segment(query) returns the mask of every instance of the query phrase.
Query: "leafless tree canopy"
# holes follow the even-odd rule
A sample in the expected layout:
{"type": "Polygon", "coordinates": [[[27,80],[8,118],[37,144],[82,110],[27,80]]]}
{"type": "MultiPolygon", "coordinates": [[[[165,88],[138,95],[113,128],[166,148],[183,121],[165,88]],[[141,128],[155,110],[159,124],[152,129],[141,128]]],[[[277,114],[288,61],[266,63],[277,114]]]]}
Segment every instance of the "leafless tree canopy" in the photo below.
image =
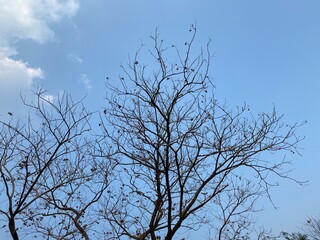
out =
{"type": "Polygon", "coordinates": [[[211,227],[216,239],[236,239],[249,237],[245,230],[249,228],[247,214],[254,210],[253,206],[257,198],[262,195],[269,195],[268,188],[275,183],[268,179],[273,175],[282,178],[287,178],[286,160],[272,153],[289,151],[295,154],[300,138],[295,135],[296,125],[283,125],[281,117],[274,110],[270,113],[252,114],[246,105],[231,111],[225,104],[220,104],[213,96],[213,79],[209,76],[210,56],[209,44],[197,55],[193,55],[192,48],[196,34],[196,28],[192,27],[190,41],[186,42],[182,53],[175,45],[167,47],[156,32],[152,39],[155,45],[149,52],[153,58],[153,62],[147,64],[143,63],[143,48],[139,50],[128,66],[123,66],[124,75],[116,82],[109,80],[107,84],[108,91],[104,130],[108,139],[108,143],[112,148],[112,154],[108,157],[118,164],[118,183],[121,187],[112,192],[108,202],[111,212],[108,218],[112,227],[111,233],[117,238],[127,236],[132,239],[171,239],[176,235],[183,237],[188,229],[197,229],[205,224],[211,227]]]}
{"type": "MultiPolygon", "coordinates": [[[[151,37],[154,46],[148,50],[143,46],[123,69],[123,75],[116,80],[107,79],[107,102],[98,118],[83,106],[82,101],[74,102],[70,96],[65,94],[54,99],[48,99],[40,88],[36,93],[36,102],[24,104],[30,109],[29,117],[17,121],[10,111],[10,121],[0,121],[0,216],[1,226],[7,230],[15,240],[22,236],[51,239],[187,239],[189,233],[202,227],[209,229],[211,239],[224,240],[249,239],[252,231],[251,213],[256,212],[255,204],[260,195],[269,197],[269,188],[274,185],[275,178],[289,178],[287,162],[280,154],[297,152],[301,138],[296,136],[297,124],[286,125],[274,109],[269,113],[252,114],[247,104],[232,110],[225,104],[221,104],[214,96],[214,82],[209,73],[211,57],[210,52],[210,43],[196,54],[193,48],[197,29],[193,26],[189,29],[190,39],[180,48],[174,45],[166,45],[157,32],[151,37]],[[152,57],[147,66],[143,60],[152,57]]],[[[256,239],[267,239],[261,233],[256,239]]]]}
{"type": "Polygon", "coordinates": [[[13,239],[19,239],[18,232],[29,235],[34,232],[34,237],[40,237],[49,239],[71,239],[76,236],[81,236],[88,240],[88,228],[96,222],[98,218],[90,216],[91,205],[99,199],[107,186],[108,163],[101,156],[102,150],[97,138],[92,135],[92,131],[89,121],[92,113],[88,112],[80,102],[73,102],[70,96],[63,95],[52,101],[47,99],[44,92],[40,89],[36,93],[36,103],[26,104],[30,111],[29,117],[16,122],[13,118],[7,123],[1,121],[0,142],[0,173],[1,181],[0,198],[1,202],[0,207],[1,220],[5,222],[1,227],[8,228],[13,239]]]}

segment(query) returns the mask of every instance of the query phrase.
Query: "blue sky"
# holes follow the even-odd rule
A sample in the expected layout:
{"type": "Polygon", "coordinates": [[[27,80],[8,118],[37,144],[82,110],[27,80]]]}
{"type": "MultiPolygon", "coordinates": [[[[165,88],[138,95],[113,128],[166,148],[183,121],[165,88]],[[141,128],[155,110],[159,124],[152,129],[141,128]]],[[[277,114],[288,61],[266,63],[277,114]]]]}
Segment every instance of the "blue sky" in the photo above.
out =
{"type": "Polygon", "coordinates": [[[196,0],[156,1],[138,0],[134,1],[114,0],[67,0],[63,1],[53,0],[0,0],[0,116],[12,111],[18,114],[22,113],[19,97],[20,92],[26,95],[39,84],[48,90],[48,95],[55,96],[61,91],[67,90],[77,99],[87,94],[86,103],[92,109],[103,108],[105,91],[104,84],[106,76],[117,77],[121,72],[119,65],[127,62],[128,56],[134,54],[142,42],[150,46],[151,42],[149,37],[157,26],[162,37],[168,45],[175,44],[182,47],[186,39],[188,27],[196,21],[198,29],[196,47],[204,46],[210,37],[212,41],[211,47],[214,54],[210,75],[214,78],[216,96],[221,101],[226,100],[231,108],[246,102],[255,111],[271,111],[274,104],[278,112],[285,114],[284,120],[290,123],[309,121],[298,132],[307,138],[302,142],[302,156],[292,156],[294,171],[291,175],[301,180],[309,180],[308,185],[303,187],[289,181],[281,181],[281,186],[272,190],[274,203],[279,207],[276,211],[265,198],[258,203],[266,209],[257,215],[259,224],[272,229],[276,233],[283,231],[297,231],[302,222],[309,216],[318,216],[320,212],[319,168],[320,128],[320,0],[314,0],[196,0]]]}

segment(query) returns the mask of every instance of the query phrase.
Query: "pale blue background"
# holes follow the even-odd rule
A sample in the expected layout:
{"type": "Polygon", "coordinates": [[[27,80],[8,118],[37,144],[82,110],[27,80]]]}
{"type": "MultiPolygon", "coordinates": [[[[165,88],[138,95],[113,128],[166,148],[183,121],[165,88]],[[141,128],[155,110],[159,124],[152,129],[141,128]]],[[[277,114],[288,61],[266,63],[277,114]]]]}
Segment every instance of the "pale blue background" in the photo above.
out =
{"type": "MultiPolygon", "coordinates": [[[[83,0],[78,3],[80,8],[73,17],[50,25],[51,30],[55,33],[54,39],[41,44],[31,40],[22,40],[12,43],[18,53],[14,58],[28,62],[30,66],[42,68],[45,76],[40,82],[53,95],[62,90],[70,91],[76,98],[88,94],[86,102],[93,109],[103,107],[105,90],[104,83],[106,76],[117,77],[121,72],[119,65],[126,62],[130,54],[134,54],[142,42],[152,44],[148,37],[158,27],[162,37],[169,44],[183,45],[189,25],[196,22],[198,29],[196,46],[204,46],[210,37],[212,41],[212,49],[214,56],[210,73],[214,78],[216,96],[221,100],[226,99],[231,107],[247,102],[254,111],[271,111],[274,103],[279,113],[285,114],[284,120],[290,123],[309,121],[298,132],[307,138],[302,143],[302,156],[287,156],[293,160],[293,176],[303,180],[310,180],[309,184],[303,187],[289,181],[281,181],[281,186],[272,190],[273,200],[278,207],[276,211],[266,199],[262,199],[258,204],[266,209],[257,215],[258,221],[257,225],[263,225],[267,228],[272,228],[274,233],[282,231],[297,231],[302,222],[309,216],[317,216],[320,212],[319,163],[320,108],[320,0],[197,0],[163,0],[159,1],[147,0],[126,1],[122,0],[83,0]],[[79,81],[84,74],[91,82],[92,88],[88,89],[79,81]]],[[[0,102],[0,111],[6,112],[6,102],[0,102]]]]}

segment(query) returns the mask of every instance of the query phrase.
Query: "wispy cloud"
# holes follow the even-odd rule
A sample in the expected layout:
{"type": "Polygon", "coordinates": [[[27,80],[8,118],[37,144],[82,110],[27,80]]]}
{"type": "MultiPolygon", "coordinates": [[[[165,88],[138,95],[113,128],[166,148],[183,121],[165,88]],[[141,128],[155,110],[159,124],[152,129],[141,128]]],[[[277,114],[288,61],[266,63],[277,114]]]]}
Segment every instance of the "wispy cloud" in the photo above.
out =
{"type": "Polygon", "coordinates": [[[80,78],[80,82],[83,83],[86,89],[90,90],[92,87],[91,81],[86,74],[82,74],[80,78]]]}
{"type": "Polygon", "coordinates": [[[49,94],[45,94],[41,96],[43,97],[43,99],[48,102],[53,103],[55,101],[56,97],[53,95],[49,94]]]}
{"type": "Polygon", "coordinates": [[[82,63],[83,61],[79,56],[72,54],[70,54],[66,57],[68,57],[69,61],[77,63],[82,63]]]}

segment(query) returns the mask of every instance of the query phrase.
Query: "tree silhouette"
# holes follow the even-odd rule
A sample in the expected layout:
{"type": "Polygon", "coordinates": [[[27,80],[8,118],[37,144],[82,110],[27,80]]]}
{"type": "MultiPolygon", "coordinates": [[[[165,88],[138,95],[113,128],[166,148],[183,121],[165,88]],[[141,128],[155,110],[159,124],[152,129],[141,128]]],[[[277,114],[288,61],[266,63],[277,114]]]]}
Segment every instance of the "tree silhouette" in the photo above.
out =
{"type": "Polygon", "coordinates": [[[6,222],[2,227],[8,228],[13,239],[19,239],[18,233],[29,235],[33,232],[35,237],[39,236],[45,238],[66,239],[70,237],[81,236],[89,240],[87,228],[97,222],[97,218],[93,218],[89,216],[91,208],[101,197],[108,184],[106,176],[110,168],[106,160],[101,161],[103,149],[99,143],[100,139],[93,134],[89,121],[92,115],[80,102],[73,102],[70,96],[63,94],[53,101],[46,99],[44,90],[40,89],[35,93],[37,102],[28,104],[25,102],[30,111],[29,117],[16,122],[13,118],[8,122],[1,122],[0,141],[0,197],[1,201],[0,208],[0,218],[6,222]]]}
{"type": "Polygon", "coordinates": [[[288,125],[282,123],[282,117],[274,110],[270,113],[263,112],[256,115],[251,112],[247,105],[231,110],[224,104],[220,104],[214,96],[213,80],[209,74],[211,56],[209,46],[195,55],[192,48],[196,35],[196,29],[193,25],[190,29],[191,38],[186,43],[182,52],[174,45],[167,47],[156,32],[151,38],[154,44],[153,49],[149,50],[153,60],[143,64],[143,46],[127,66],[122,66],[124,73],[116,82],[109,79],[107,83],[107,105],[104,111],[105,118],[104,129],[108,143],[112,148],[109,158],[117,164],[118,177],[112,191],[106,196],[110,213],[106,218],[111,224],[110,239],[126,236],[132,239],[171,239],[179,237],[184,238],[190,229],[196,230],[205,225],[211,228],[216,239],[232,239],[249,238],[250,223],[247,215],[254,211],[254,203],[260,196],[269,195],[269,188],[274,185],[272,177],[288,178],[286,165],[288,161],[273,153],[288,151],[292,153],[297,152],[297,144],[302,140],[295,134],[298,124],[288,125]]]}

